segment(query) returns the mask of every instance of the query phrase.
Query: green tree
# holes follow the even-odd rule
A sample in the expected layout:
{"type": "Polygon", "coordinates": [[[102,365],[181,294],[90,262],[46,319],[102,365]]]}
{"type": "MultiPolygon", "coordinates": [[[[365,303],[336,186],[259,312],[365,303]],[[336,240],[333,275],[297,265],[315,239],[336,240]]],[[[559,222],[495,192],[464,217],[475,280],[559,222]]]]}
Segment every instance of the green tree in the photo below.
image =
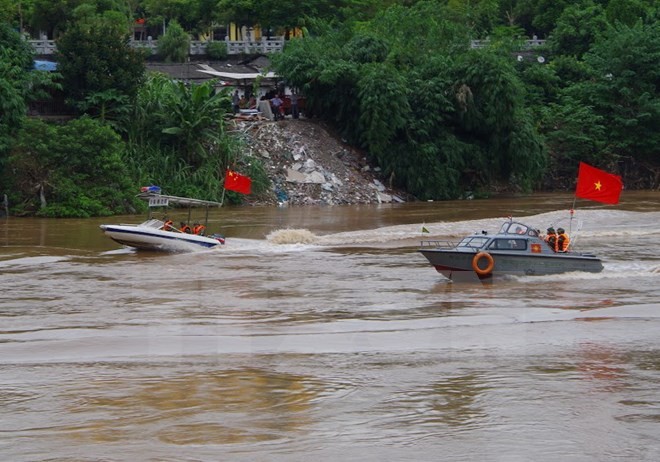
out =
{"type": "MultiPolygon", "coordinates": [[[[253,190],[257,193],[268,188],[268,181],[262,165],[256,158],[243,159],[241,141],[226,134],[224,117],[231,109],[230,97],[227,91],[215,93],[212,82],[189,86],[173,81],[167,75],[153,73],[140,90],[127,128],[129,144],[124,160],[137,184],[158,184],[164,187],[169,193],[194,197],[202,196],[210,199],[219,200],[222,194],[222,182],[225,169],[228,165],[239,166],[253,178],[253,190]]],[[[232,196],[236,201],[241,199],[237,196],[232,196]]]]}
{"type": "Polygon", "coordinates": [[[241,26],[252,26],[258,24],[262,18],[262,11],[259,4],[251,0],[219,0],[217,4],[217,8],[214,13],[214,18],[220,23],[226,23],[233,22],[241,26]]]}
{"type": "Polygon", "coordinates": [[[12,203],[16,203],[15,213],[35,213],[42,216],[59,217],[88,217],[133,212],[137,206],[131,190],[133,186],[121,158],[123,143],[111,129],[97,121],[84,117],[62,125],[51,125],[36,119],[31,119],[25,123],[8,160],[8,168],[14,173],[11,178],[12,203]]]}
{"type": "Polygon", "coordinates": [[[577,88],[582,99],[606,120],[611,149],[620,156],[642,162],[649,166],[658,164],[657,147],[660,142],[660,133],[657,128],[660,124],[660,97],[658,93],[658,62],[660,62],[660,22],[648,25],[639,22],[631,27],[622,25],[608,28],[603,40],[594,45],[590,53],[585,56],[585,60],[594,70],[594,80],[577,88]]]}
{"type": "Polygon", "coordinates": [[[2,165],[3,158],[15,135],[24,120],[28,102],[38,99],[47,99],[46,89],[59,87],[55,82],[57,74],[33,70],[33,59],[34,51],[28,43],[21,39],[18,33],[6,23],[0,23],[0,170],[2,165]]]}
{"type": "Polygon", "coordinates": [[[132,2],[124,0],[31,0],[27,3],[33,3],[27,14],[29,25],[34,32],[43,31],[47,32],[49,37],[56,39],[66,31],[68,27],[82,17],[91,15],[108,18],[113,18],[112,22],[123,22],[123,32],[128,34],[128,28],[135,6],[132,2]]]}
{"type": "MultiPolygon", "coordinates": [[[[482,153],[486,158],[487,178],[492,181],[515,181],[521,189],[528,190],[541,175],[545,166],[545,153],[542,148],[542,142],[530,121],[530,115],[524,103],[525,89],[514,70],[510,56],[500,56],[484,51],[475,51],[461,56],[453,70],[457,99],[457,122],[461,133],[466,141],[479,144],[482,153]]],[[[483,159],[479,162],[483,165],[483,159]]]]}
{"type": "Polygon", "coordinates": [[[5,22],[19,29],[20,33],[25,25],[25,23],[27,18],[31,17],[31,11],[33,6],[34,0],[0,0],[0,22],[5,22]]]}
{"type": "Polygon", "coordinates": [[[533,12],[532,21],[532,25],[536,34],[542,37],[547,37],[552,31],[557,23],[558,19],[566,8],[575,2],[572,0],[525,0],[531,3],[533,12]]]}
{"type": "Polygon", "coordinates": [[[207,0],[143,0],[141,3],[144,8],[148,22],[152,26],[162,26],[163,30],[163,34],[167,33],[170,23],[174,21],[188,31],[199,28],[203,28],[210,25],[210,21],[214,7],[214,2],[207,0]]]}
{"type": "Polygon", "coordinates": [[[470,51],[468,29],[449,23],[444,17],[446,12],[435,3],[422,1],[408,8],[394,6],[367,23],[326,30],[322,34],[289,44],[282,55],[274,58],[275,67],[291,85],[303,89],[314,114],[334,124],[348,141],[365,149],[378,164],[393,185],[402,186],[422,199],[449,199],[502,182],[509,182],[522,190],[530,190],[540,177],[546,164],[546,154],[526,104],[524,83],[517,76],[510,53],[494,50],[470,51]]]}
{"type": "Polygon", "coordinates": [[[342,8],[347,2],[343,1],[321,0],[262,0],[258,2],[251,0],[218,0],[214,13],[214,19],[220,23],[234,22],[240,26],[248,26],[261,25],[265,32],[269,29],[301,27],[309,25],[310,19],[327,19],[336,18],[338,9],[342,8]]]}
{"type": "Polygon", "coordinates": [[[561,91],[558,103],[550,106],[544,120],[544,131],[556,166],[569,165],[574,170],[578,161],[583,160],[615,171],[622,167],[641,179],[639,185],[657,187],[660,176],[660,163],[657,157],[657,148],[660,138],[657,128],[660,124],[660,98],[657,93],[658,71],[657,63],[660,58],[660,27],[658,23],[646,25],[639,22],[632,27],[620,24],[605,31],[602,37],[584,57],[588,78],[576,82],[561,91]]]}
{"type": "Polygon", "coordinates": [[[140,85],[143,81],[145,69],[142,54],[129,46],[129,36],[117,30],[113,25],[100,21],[84,21],[73,24],[57,41],[58,70],[62,73],[65,93],[72,105],[82,112],[94,115],[122,112],[122,108],[114,107],[123,105],[127,97],[129,101],[134,98],[140,85]],[[106,96],[96,96],[100,93],[106,96]],[[95,101],[103,104],[96,105],[95,101]]]}
{"type": "Polygon", "coordinates": [[[0,23],[0,161],[4,152],[8,147],[13,135],[20,126],[26,111],[26,99],[30,85],[30,70],[33,64],[33,51],[28,44],[21,40],[20,35],[10,27],[8,23],[0,23]]]}
{"type": "Polygon", "coordinates": [[[546,187],[551,188],[557,184],[561,184],[562,178],[571,178],[575,172],[575,168],[580,160],[595,165],[610,166],[616,163],[616,158],[608,148],[606,120],[600,115],[594,112],[592,108],[569,93],[560,97],[557,103],[552,103],[543,109],[543,127],[552,165],[544,181],[546,187]]]}
{"type": "Polygon", "coordinates": [[[172,20],[169,25],[165,33],[158,41],[158,55],[167,62],[185,62],[189,56],[190,48],[190,37],[183,29],[176,20],[172,20]]]}
{"type": "Polygon", "coordinates": [[[454,21],[463,25],[471,31],[471,36],[476,39],[479,38],[485,38],[494,28],[498,24],[499,0],[448,0],[447,5],[447,9],[454,21]]]}
{"type": "Polygon", "coordinates": [[[398,132],[404,128],[409,120],[411,111],[408,99],[407,82],[404,76],[398,73],[391,67],[377,63],[372,63],[361,68],[357,86],[357,95],[359,104],[358,131],[362,145],[368,147],[370,155],[380,158],[395,139],[398,132]]]}
{"type": "Polygon", "coordinates": [[[558,19],[556,26],[549,38],[549,45],[552,51],[557,54],[573,56],[580,58],[587,52],[595,41],[599,33],[607,27],[607,23],[602,6],[588,2],[568,6],[562,13],[558,19]]]}
{"type": "Polygon", "coordinates": [[[181,153],[186,163],[195,168],[200,166],[208,157],[214,146],[222,141],[224,126],[221,119],[229,110],[228,94],[224,93],[215,93],[214,82],[210,81],[203,84],[189,86],[179,81],[173,86],[171,95],[172,99],[166,102],[168,109],[166,116],[167,126],[163,128],[162,132],[173,146],[181,153]]]}
{"type": "Polygon", "coordinates": [[[72,13],[76,7],[82,4],[85,0],[34,0],[34,5],[30,19],[30,26],[33,31],[45,31],[49,37],[57,38],[66,28],[67,23],[72,19],[72,13]]]}
{"type": "Polygon", "coordinates": [[[632,26],[641,19],[645,19],[651,15],[651,7],[655,0],[610,0],[607,5],[605,12],[608,21],[612,24],[620,23],[628,26],[632,26]]]}

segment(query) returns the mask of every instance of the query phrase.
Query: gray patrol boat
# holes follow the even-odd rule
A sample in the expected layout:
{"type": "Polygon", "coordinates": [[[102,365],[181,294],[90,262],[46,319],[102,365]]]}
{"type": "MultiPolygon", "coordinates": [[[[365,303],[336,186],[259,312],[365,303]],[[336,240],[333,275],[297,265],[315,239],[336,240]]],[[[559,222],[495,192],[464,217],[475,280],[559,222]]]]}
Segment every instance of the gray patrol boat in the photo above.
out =
{"type": "Polygon", "coordinates": [[[444,243],[440,241],[422,241],[419,250],[435,268],[440,273],[452,280],[480,280],[490,282],[494,277],[510,275],[547,275],[578,271],[597,273],[603,270],[601,259],[592,254],[575,252],[570,249],[565,252],[556,252],[544,240],[536,229],[509,218],[502,226],[497,234],[489,235],[486,231],[463,238],[458,244],[444,243]]]}

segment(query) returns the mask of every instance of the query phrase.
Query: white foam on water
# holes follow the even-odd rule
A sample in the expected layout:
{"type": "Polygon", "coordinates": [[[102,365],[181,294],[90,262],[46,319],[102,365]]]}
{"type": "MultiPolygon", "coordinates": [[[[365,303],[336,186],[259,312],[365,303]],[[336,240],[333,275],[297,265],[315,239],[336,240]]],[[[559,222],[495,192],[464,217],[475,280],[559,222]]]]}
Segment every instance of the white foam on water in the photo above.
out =
{"type": "Polygon", "coordinates": [[[0,266],[5,268],[10,267],[25,267],[38,266],[42,265],[61,261],[65,261],[69,259],[69,257],[63,256],[36,256],[34,257],[22,257],[1,261],[0,262],[0,266]]]}
{"type": "Polygon", "coordinates": [[[270,242],[276,244],[312,244],[317,240],[317,236],[308,230],[306,229],[294,229],[288,228],[273,231],[266,236],[266,239],[270,242]]]}

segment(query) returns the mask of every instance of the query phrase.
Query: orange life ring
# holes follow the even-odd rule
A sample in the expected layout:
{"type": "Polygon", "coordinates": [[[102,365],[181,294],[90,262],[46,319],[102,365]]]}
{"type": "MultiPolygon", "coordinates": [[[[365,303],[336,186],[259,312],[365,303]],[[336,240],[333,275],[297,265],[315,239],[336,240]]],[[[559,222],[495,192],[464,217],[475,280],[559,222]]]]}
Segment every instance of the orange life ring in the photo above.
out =
{"type": "Polygon", "coordinates": [[[473,257],[472,262],[472,268],[478,276],[485,276],[491,273],[494,267],[494,260],[492,256],[487,252],[479,252],[473,257]],[[479,263],[483,258],[485,258],[487,262],[487,265],[484,269],[480,268],[479,263]]]}

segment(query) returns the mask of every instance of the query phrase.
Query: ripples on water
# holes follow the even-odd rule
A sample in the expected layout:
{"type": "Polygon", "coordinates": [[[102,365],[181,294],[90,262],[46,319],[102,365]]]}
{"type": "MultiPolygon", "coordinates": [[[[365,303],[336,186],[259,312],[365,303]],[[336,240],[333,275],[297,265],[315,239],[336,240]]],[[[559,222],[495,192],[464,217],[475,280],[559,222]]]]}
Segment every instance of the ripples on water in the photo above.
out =
{"type": "MultiPolygon", "coordinates": [[[[604,257],[604,273],[512,278],[490,286],[450,283],[435,272],[416,250],[420,238],[451,240],[482,229],[497,230],[502,219],[489,218],[464,221],[425,220],[418,209],[401,208],[399,222],[375,228],[324,225],[318,232],[312,220],[266,230],[263,238],[232,237],[222,249],[191,254],[160,255],[135,253],[104,242],[89,247],[8,245],[0,250],[0,460],[167,460],[487,460],[584,461],[660,459],[659,323],[660,233],[656,228],[660,216],[658,204],[643,211],[589,210],[578,212],[584,226],[574,234],[579,246],[604,257]],[[422,223],[431,233],[421,236],[422,223]]],[[[529,216],[524,220],[541,229],[561,215],[557,211],[529,216]]],[[[94,224],[86,232],[99,233],[94,224]]]]}

